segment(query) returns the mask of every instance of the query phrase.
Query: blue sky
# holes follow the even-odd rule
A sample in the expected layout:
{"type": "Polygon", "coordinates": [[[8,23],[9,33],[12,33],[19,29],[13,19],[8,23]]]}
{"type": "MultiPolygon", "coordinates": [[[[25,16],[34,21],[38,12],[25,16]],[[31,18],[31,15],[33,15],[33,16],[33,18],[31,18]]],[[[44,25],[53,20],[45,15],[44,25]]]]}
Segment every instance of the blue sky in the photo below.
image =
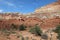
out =
{"type": "Polygon", "coordinates": [[[36,9],[43,6],[51,3],[57,1],[55,0],[0,0],[0,12],[16,12],[27,13],[32,12],[36,9]]]}

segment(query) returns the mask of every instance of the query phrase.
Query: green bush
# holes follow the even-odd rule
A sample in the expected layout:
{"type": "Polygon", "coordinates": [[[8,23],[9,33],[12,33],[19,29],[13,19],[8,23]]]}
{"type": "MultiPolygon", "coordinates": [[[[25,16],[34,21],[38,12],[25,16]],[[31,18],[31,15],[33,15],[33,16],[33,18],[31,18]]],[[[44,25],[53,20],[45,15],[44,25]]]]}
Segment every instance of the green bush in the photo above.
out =
{"type": "Polygon", "coordinates": [[[58,25],[55,30],[52,30],[58,34],[57,38],[60,40],[60,25],[58,25]]]}
{"type": "Polygon", "coordinates": [[[35,27],[30,29],[29,33],[30,31],[33,35],[34,34],[41,36],[42,31],[38,25],[35,25],[35,27]]]}
{"type": "Polygon", "coordinates": [[[26,30],[26,26],[23,24],[19,26],[19,30],[22,31],[22,30],[26,30]]]}

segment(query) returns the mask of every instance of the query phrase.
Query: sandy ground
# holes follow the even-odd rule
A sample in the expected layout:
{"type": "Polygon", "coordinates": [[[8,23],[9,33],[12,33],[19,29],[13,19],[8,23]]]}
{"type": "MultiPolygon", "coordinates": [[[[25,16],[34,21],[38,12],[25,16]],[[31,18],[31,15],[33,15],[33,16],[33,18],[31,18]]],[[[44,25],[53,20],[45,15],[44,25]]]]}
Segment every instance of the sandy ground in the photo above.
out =
{"type": "MultiPolygon", "coordinates": [[[[31,34],[30,32],[24,31],[16,31],[16,33],[11,34],[8,36],[5,34],[0,32],[0,40],[45,40],[40,38],[42,37],[38,36],[34,35],[36,34],[31,34]]],[[[58,40],[56,38],[56,34],[55,34],[52,36],[52,40],[58,40]]],[[[48,37],[49,35],[48,40],[50,40],[50,38],[49,33],[47,33],[48,37]]]]}

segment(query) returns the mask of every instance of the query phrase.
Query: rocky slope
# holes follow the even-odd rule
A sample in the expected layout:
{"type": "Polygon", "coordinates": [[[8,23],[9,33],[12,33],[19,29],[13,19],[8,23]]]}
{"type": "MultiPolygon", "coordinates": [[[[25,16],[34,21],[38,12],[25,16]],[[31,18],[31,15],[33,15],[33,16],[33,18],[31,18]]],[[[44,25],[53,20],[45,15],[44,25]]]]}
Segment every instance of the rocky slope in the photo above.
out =
{"type": "Polygon", "coordinates": [[[43,15],[46,19],[47,17],[50,18],[57,16],[60,16],[60,1],[58,1],[53,3],[52,3],[42,7],[35,10],[35,13],[38,14],[42,15],[43,18],[43,15]]]}

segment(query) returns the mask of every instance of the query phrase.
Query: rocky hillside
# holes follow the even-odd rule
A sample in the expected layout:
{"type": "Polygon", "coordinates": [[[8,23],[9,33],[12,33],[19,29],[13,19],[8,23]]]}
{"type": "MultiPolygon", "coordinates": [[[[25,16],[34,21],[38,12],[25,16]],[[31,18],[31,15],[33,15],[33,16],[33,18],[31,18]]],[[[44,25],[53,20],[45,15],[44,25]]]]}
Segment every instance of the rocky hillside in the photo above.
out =
{"type": "Polygon", "coordinates": [[[60,16],[60,1],[56,1],[58,2],[54,2],[45,6],[42,7],[35,10],[35,13],[38,15],[39,14],[45,17],[42,18],[46,17],[44,18],[51,18],[56,16],[60,16]]]}
{"type": "Polygon", "coordinates": [[[9,14],[11,13],[7,14],[0,14],[0,25],[1,29],[2,27],[6,27],[6,28],[10,27],[11,24],[21,25],[22,24],[26,25],[27,27],[31,27],[32,25],[32,27],[37,24],[42,28],[45,29],[53,28],[57,26],[59,23],[60,25],[60,1],[52,3],[40,8],[36,9],[34,13],[33,11],[33,14],[26,15],[18,14],[19,13],[15,14],[9,14]],[[6,21],[6,19],[7,19],[7,20],[6,21]]]}

